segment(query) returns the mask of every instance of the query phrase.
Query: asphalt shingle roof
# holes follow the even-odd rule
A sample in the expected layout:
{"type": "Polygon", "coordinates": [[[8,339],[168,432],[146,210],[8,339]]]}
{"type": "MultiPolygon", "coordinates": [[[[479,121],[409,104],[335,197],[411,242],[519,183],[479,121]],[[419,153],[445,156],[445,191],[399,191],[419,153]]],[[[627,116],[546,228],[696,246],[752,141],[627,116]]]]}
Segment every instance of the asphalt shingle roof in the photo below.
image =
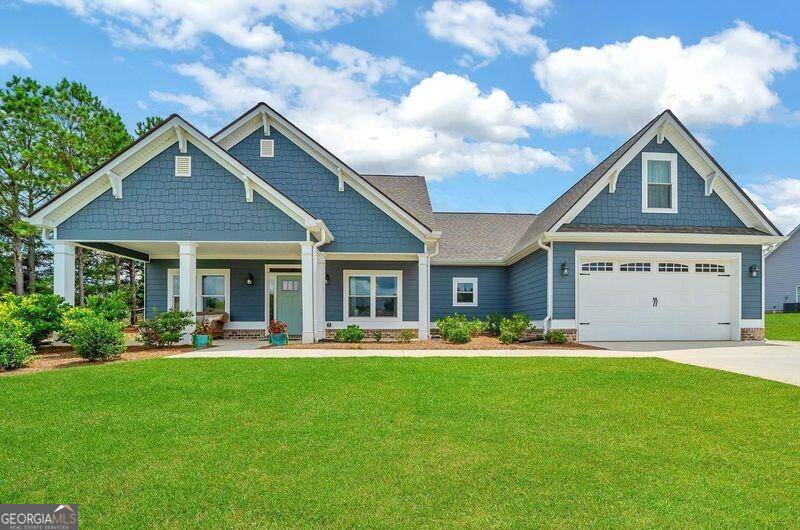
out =
{"type": "Polygon", "coordinates": [[[433,229],[433,212],[427,187],[424,176],[389,175],[360,175],[369,183],[425,225],[433,229]]]}
{"type": "Polygon", "coordinates": [[[504,260],[514,245],[515,239],[512,235],[523,233],[536,218],[536,214],[482,213],[444,213],[434,212],[434,227],[443,234],[439,244],[438,258],[458,260],[504,260]]]}

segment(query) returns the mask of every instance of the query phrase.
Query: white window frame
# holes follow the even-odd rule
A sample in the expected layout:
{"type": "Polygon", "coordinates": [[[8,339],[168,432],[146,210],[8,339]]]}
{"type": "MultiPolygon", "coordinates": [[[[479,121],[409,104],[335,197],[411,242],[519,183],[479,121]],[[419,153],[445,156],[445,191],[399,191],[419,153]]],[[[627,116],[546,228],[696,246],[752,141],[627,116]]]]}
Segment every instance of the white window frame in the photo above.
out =
{"type": "MultiPolygon", "coordinates": [[[[225,312],[230,315],[231,311],[230,269],[197,269],[196,297],[195,310],[202,313],[202,277],[206,275],[219,275],[224,276],[225,292],[225,312]]],[[[180,270],[172,268],[167,270],[167,309],[170,310],[170,305],[174,296],[180,296],[180,293],[173,293],[172,280],[173,276],[180,276],[180,270]]]]}
{"type": "Polygon", "coordinates": [[[192,157],[189,155],[175,155],[175,176],[183,178],[192,177],[192,157]],[[178,170],[179,165],[178,162],[179,159],[186,159],[188,163],[188,174],[180,174],[178,170]]]}
{"type": "Polygon", "coordinates": [[[345,322],[360,323],[380,322],[381,323],[402,321],[402,310],[403,306],[402,289],[402,270],[343,270],[343,318],[345,322]],[[366,276],[370,277],[370,317],[349,317],[349,278],[352,276],[366,276]],[[376,316],[376,306],[375,302],[376,294],[376,276],[391,276],[396,277],[397,285],[397,316],[376,316]]]}
{"type": "Polygon", "coordinates": [[[678,161],[676,153],[658,153],[646,152],[641,154],[642,160],[642,213],[669,213],[674,214],[678,213],[678,180],[677,163],[678,161]],[[649,208],[648,203],[648,161],[666,161],[670,163],[671,208],[649,208]]]}
{"type": "Polygon", "coordinates": [[[179,269],[168,269],[167,274],[167,311],[174,309],[180,310],[180,302],[178,303],[178,307],[174,308],[172,306],[172,301],[175,296],[180,297],[180,291],[177,293],[174,292],[173,287],[173,277],[179,277],[179,269]]]}
{"type": "Polygon", "coordinates": [[[452,303],[453,307],[478,307],[478,277],[454,277],[452,285],[452,303]],[[457,283],[473,283],[473,302],[457,302],[457,283]]]}
{"type": "Polygon", "coordinates": [[[796,299],[795,301],[796,303],[800,303],[800,285],[796,285],[795,290],[795,295],[796,299]]]}

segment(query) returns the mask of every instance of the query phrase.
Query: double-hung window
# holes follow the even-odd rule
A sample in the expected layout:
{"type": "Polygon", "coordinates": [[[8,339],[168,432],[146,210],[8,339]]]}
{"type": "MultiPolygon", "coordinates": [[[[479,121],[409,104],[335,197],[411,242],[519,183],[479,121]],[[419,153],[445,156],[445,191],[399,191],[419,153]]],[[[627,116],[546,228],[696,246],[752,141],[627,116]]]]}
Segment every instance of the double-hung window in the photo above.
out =
{"type": "MultiPolygon", "coordinates": [[[[197,269],[197,292],[196,311],[214,313],[229,312],[230,274],[227,269],[197,269]]],[[[168,274],[167,290],[168,310],[180,310],[180,274],[178,269],[169,269],[168,274]]]]}
{"type": "Polygon", "coordinates": [[[346,293],[345,300],[345,313],[348,320],[356,319],[401,319],[402,303],[402,271],[345,271],[344,276],[346,293]]]}
{"type": "Polygon", "coordinates": [[[453,278],[453,307],[473,307],[478,305],[478,278],[457,278],[453,278]]]}
{"type": "Polygon", "coordinates": [[[647,213],[677,213],[677,155],[673,153],[642,153],[642,212],[647,213]]]}

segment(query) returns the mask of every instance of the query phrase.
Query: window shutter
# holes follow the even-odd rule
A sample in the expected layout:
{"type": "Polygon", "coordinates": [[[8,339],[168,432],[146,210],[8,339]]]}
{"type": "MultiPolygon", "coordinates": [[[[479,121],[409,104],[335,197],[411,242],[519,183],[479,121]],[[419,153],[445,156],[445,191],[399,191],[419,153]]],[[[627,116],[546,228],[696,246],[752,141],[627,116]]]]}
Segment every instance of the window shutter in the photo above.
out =
{"type": "Polygon", "coordinates": [[[175,176],[180,177],[191,177],[191,156],[175,156],[175,176]]]}
{"type": "Polygon", "coordinates": [[[274,157],[274,140],[270,139],[260,139],[260,157],[274,157]]]}

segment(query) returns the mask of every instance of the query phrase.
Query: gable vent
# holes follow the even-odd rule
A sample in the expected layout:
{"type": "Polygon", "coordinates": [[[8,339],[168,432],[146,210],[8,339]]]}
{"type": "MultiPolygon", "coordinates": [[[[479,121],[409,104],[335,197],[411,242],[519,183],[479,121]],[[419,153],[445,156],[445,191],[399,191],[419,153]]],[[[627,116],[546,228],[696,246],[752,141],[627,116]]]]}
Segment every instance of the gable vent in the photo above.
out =
{"type": "Polygon", "coordinates": [[[260,157],[274,157],[274,140],[270,139],[260,139],[260,157]]]}
{"type": "Polygon", "coordinates": [[[180,177],[191,177],[191,156],[175,156],[175,176],[180,177]]]}

